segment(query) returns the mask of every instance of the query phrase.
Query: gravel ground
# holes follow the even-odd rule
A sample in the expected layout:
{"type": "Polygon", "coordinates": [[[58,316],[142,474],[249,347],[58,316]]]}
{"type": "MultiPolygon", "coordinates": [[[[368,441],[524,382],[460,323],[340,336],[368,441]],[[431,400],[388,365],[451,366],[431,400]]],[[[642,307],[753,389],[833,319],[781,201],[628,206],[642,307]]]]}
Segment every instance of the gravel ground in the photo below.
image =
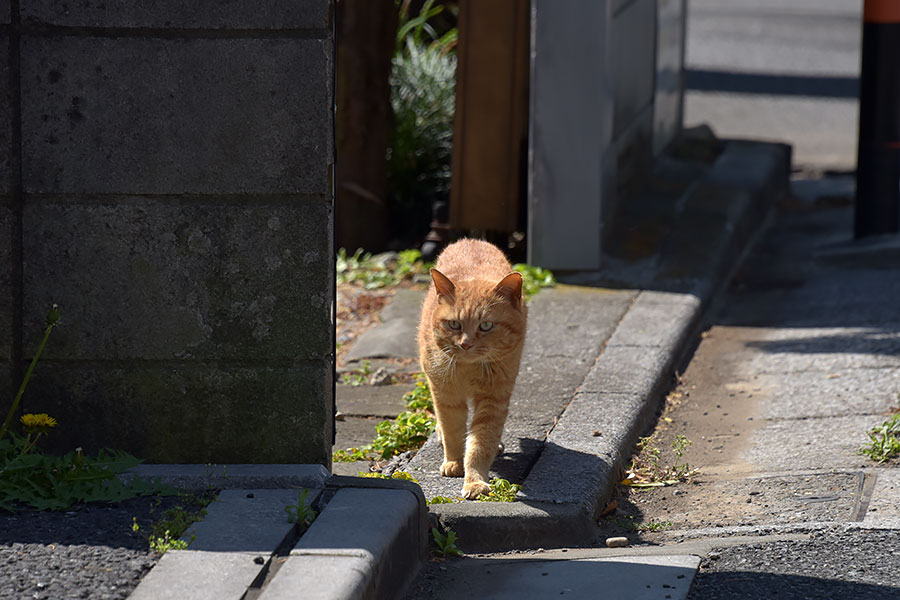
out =
{"type": "Polygon", "coordinates": [[[900,536],[895,530],[852,530],[844,532],[822,531],[805,541],[779,541],[727,548],[710,554],[702,563],[689,595],[688,600],[710,600],[727,599],[748,600],[777,598],[786,600],[827,599],[881,600],[900,599],[900,536]]]}
{"type": "Polygon", "coordinates": [[[158,560],[159,555],[150,550],[144,533],[169,508],[181,502],[177,497],[146,497],[111,505],[101,504],[81,505],[59,512],[24,511],[16,514],[0,513],[0,598],[5,600],[74,598],[97,599],[125,599],[158,560]],[[143,531],[136,533],[131,531],[134,517],[143,531]]]}

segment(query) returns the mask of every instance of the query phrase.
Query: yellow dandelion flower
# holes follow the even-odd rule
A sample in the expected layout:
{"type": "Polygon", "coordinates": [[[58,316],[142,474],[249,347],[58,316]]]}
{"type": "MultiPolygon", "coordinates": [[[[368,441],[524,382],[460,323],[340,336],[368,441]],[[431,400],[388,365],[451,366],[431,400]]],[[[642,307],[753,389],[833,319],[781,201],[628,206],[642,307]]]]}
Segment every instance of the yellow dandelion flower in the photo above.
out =
{"type": "Polygon", "coordinates": [[[29,413],[22,416],[20,420],[27,434],[38,433],[46,433],[51,429],[57,425],[57,421],[46,413],[34,414],[29,413]]]}

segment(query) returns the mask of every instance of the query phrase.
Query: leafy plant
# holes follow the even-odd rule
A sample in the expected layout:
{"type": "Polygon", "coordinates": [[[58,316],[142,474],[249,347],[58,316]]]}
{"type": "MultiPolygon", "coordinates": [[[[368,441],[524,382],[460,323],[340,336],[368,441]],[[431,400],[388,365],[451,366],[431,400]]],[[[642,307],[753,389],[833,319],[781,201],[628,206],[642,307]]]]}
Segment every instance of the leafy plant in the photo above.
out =
{"type": "Polygon", "coordinates": [[[433,412],[433,402],[430,390],[428,384],[421,373],[417,378],[416,385],[414,389],[404,395],[402,399],[406,404],[407,408],[411,411],[422,411],[433,412]]]}
{"type": "Polygon", "coordinates": [[[22,454],[21,449],[26,440],[13,434],[11,439],[0,440],[0,508],[14,513],[20,506],[28,506],[40,510],[61,510],[79,502],[117,502],[141,495],[171,492],[167,487],[135,477],[125,484],[116,476],[141,463],[140,460],[125,452],[110,450],[102,450],[94,457],[85,456],[79,448],[60,457],[36,453],[22,454]]]}
{"type": "Polygon", "coordinates": [[[447,529],[446,533],[441,533],[438,529],[433,527],[431,530],[436,553],[444,557],[451,556],[460,556],[463,554],[456,545],[456,534],[452,529],[447,529]]]}
{"type": "MultiPolygon", "coordinates": [[[[173,549],[180,550],[187,549],[194,540],[196,536],[192,534],[189,540],[181,539],[183,535],[192,524],[206,517],[206,507],[211,499],[211,496],[184,493],[180,495],[181,502],[165,511],[161,517],[150,526],[150,532],[146,535],[151,550],[161,554],[173,549]]],[[[137,519],[133,517],[132,531],[139,534],[140,528],[137,519]]],[[[157,499],[157,508],[162,499],[157,499]]]]}
{"type": "Polygon", "coordinates": [[[900,411],[878,426],[873,428],[866,433],[870,441],[861,447],[858,452],[879,463],[883,463],[900,454],[900,411]]]}
{"type": "Polygon", "coordinates": [[[0,429],[0,441],[7,432],[17,410],[22,397],[40,356],[44,349],[48,341],[52,329],[58,325],[60,321],[59,305],[53,304],[45,320],[45,332],[41,342],[35,353],[22,381],[12,404],[0,429]]]}
{"type": "Polygon", "coordinates": [[[663,487],[686,481],[695,475],[698,471],[682,460],[684,450],[693,443],[683,435],[676,435],[671,445],[676,460],[669,466],[662,466],[661,461],[661,450],[655,446],[652,437],[640,438],[638,445],[639,453],[633,457],[631,465],[626,471],[626,477],[619,483],[623,485],[638,488],[663,487]]]}
{"type": "Polygon", "coordinates": [[[508,480],[501,478],[492,478],[489,483],[491,490],[487,495],[483,495],[477,498],[477,501],[488,502],[515,502],[517,492],[522,488],[521,484],[511,484],[508,480]]]}
{"type": "Polygon", "coordinates": [[[452,504],[461,502],[464,498],[458,497],[435,496],[427,501],[427,505],[448,504],[452,504]]]}
{"type": "Polygon", "coordinates": [[[382,459],[387,459],[408,450],[418,449],[428,438],[435,429],[435,418],[422,411],[413,412],[405,411],[392,420],[383,422],[376,426],[377,435],[372,444],[373,451],[382,459]]]}
{"type": "Polygon", "coordinates": [[[363,460],[388,459],[405,451],[418,449],[428,438],[435,429],[435,418],[431,412],[430,391],[426,382],[420,379],[413,391],[403,396],[411,410],[400,413],[395,419],[379,423],[376,427],[376,436],[372,443],[359,448],[351,448],[344,450],[336,450],[333,455],[334,462],[352,462],[363,460]]]}
{"type": "Polygon", "coordinates": [[[669,529],[672,525],[671,521],[650,521],[645,523],[641,522],[637,522],[633,515],[627,515],[622,518],[618,517],[614,517],[610,520],[616,525],[627,531],[634,532],[657,532],[669,529]]]}
{"type": "Polygon", "coordinates": [[[364,360],[361,364],[360,368],[353,371],[344,373],[342,376],[342,384],[353,386],[355,387],[367,384],[368,378],[372,371],[370,361],[364,360]]]}
{"type": "Polygon", "coordinates": [[[447,196],[450,184],[455,91],[456,57],[454,52],[457,36],[456,28],[439,37],[428,21],[443,10],[443,6],[433,6],[433,0],[426,0],[417,16],[409,15],[409,1],[400,3],[399,25],[391,77],[391,103],[394,119],[387,156],[392,221],[396,222],[395,230],[407,232],[427,223],[432,198],[447,196]]]}
{"type": "Polygon", "coordinates": [[[307,527],[310,526],[317,516],[317,512],[312,507],[308,499],[309,489],[303,488],[298,491],[298,501],[296,505],[288,505],[284,508],[287,513],[289,523],[299,523],[307,527]]]}
{"type": "Polygon", "coordinates": [[[172,492],[167,487],[134,476],[127,485],[116,476],[139,464],[140,460],[125,452],[112,450],[101,450],[95,457],[85,456],[80,448],[61,456],[46,455],[35,450],[37,442],[57,425],[57,420],[45,413],[24,415],[19,419],[25,435],[19,435],[9,429],[25,390],[51,332],[60,322],[59,308],[54,304],[46,318],[44,336],[31,362],[0,430],[0,508],[12,512],[26,506],[41,510],[62,510],[75,503],[96,501],[115,502],[141,495],[172,492]]]}
{"type": "Polygon", "coordinates": [[[370,472],[359,472],[357,476],[367,478],[389,479],[410,481],[417,484],[419,482],[410,474],[404,471],[395,471],[390,475],[386,475],[382,473],[370,472]]]}
{"type": "Polygon", "coordinates": [[[542,289],[556,286],[556,281],[551,271],[538,267],[525,264],[514,264],[513,269],[521,274],[523,278],[523,296],[527,302],[542,289]]]}
{"type": "Polygon", "coordinates": [[[338,284],[349,284],[358,285],[368,289],[376,289],[396,285],[412,279],[414,275],[427,273],[431,265],[421,260],[421,252],[417,250],[405,250],[397,253],[396,259],[388,261],[378,260],[370,253],[364,253],[362,249],[358,249],[354,254],[348,255],[346,249],[342,248],[338,250],[336,262],[336,279],[338,284]]]}

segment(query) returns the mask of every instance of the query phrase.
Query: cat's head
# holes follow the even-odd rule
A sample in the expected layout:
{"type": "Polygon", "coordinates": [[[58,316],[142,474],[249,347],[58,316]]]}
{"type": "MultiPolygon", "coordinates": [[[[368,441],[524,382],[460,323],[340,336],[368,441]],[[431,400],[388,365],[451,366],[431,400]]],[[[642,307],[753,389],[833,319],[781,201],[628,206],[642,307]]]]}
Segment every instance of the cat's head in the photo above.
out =
{"type": "Polygon", "coordinates": [[[454,282],[436,269],[432,269],[431,274],[438,300],[431,322],[436,344],[446,354],[452,355],[458,362],[492,361],[499,360],[520,346],[525,334],[525,311],[522,293],[522,276],[518,273],[512,272],[499,281],[477,281],[467,280],[454,282]]]}

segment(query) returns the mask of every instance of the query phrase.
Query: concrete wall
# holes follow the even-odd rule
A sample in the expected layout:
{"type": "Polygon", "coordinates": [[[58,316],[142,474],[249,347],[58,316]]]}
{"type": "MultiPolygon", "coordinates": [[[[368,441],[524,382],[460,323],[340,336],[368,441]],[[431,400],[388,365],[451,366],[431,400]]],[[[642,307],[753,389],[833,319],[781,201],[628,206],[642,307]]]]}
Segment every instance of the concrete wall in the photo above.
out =
{"type": "Polygon", "coordinates": [[[116,446],[155,462],[330,462],[332,398],[333,211],[330,181],[333,158],[331,5],[328,0],[255,0],[119,3],[22,0],[4,33],[16,58],[0,62],[12,90],[0,108],[0,163],[3,170],[1,226],[22,232],[0,247],[0,284],[7,277],[0,319],[0,350],[17,372],[16,352],[28,361],[40,338],[42,320],[51,302],[60,304],[63,323],[53,335],[24,401],[25,411],[51,413],[61,424],[48,440],[59,448],[116,446]]]}
{"type": "Polygon", "coordinates": [[[653,157],[681,128],[681,77],[684,0],[532,0],[532,44],[529,200],[529,262],[556,270],[591,270],[603,267],[603,238],[618,204],[637,188],[651,164],[653,157]]]}

